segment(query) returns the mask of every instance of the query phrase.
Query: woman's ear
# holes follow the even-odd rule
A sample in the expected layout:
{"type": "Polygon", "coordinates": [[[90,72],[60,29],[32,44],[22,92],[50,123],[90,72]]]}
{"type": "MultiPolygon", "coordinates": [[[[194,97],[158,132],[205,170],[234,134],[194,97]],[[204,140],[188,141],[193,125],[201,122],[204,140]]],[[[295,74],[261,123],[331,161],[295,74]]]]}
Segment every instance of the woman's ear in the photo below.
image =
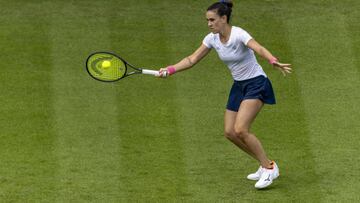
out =
{"type": "Polygon", "coordinates": [[[227,23],[227,17],[228,16],[224,15],[220,17],[222,23],[227,23]]]}

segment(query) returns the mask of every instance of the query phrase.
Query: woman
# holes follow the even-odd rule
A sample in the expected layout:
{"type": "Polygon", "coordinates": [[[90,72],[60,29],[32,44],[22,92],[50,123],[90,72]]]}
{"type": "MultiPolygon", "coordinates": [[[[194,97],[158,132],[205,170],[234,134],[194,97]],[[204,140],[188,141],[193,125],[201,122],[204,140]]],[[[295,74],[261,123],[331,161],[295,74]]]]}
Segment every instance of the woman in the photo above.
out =
{"type": "Polygon", "coordinates": [[[290,64],[285,64],[281,63],[266,49],[257,42],[242,28],[229,25],[233,5],[231,1],[221,1],[213,4],[207,9],[206,16],[209,27],[211,31],[204,39],[202,45],[190,56],[186,57],[176,64],[160,69],[160,77],[166,77],[180,71],[186,70],[196,64],[209,53],[211,49],[216,49],[220,59],[227,65],[231,72],[234,82],[230,92],[224,119],[225,129],[225,135],[228,139],[245,152],[257,160],[260,164],[258,171],[247,176],[249,180],[257,180],[255,187],[259,189],[269,186],[279,175],[279,170],[275,162],[270,160],[267,156],[260,142],[254,134],[249,131],[252,124],[264,104],[275,104],[275,99],[272,87],[270,82],[262,68],[258,63],[255,57],[254,52],[267,60],[271,64],[285,75],[291,72],[290,64]]]}

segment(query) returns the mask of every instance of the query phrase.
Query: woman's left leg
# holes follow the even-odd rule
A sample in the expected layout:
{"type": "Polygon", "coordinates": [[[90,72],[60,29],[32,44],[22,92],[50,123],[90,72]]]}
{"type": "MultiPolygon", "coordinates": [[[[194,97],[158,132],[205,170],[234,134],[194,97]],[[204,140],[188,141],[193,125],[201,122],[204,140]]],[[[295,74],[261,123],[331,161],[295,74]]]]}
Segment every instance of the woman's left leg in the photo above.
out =
{"type": "Polygon", "coordinates": [[[258,99],[246,99],[241,102],[236,119],[234,128],[236,136],[244,143],[245,143],[250,151],[256,156],[260,163],[263,168],[272,168],[271,163],[267,157],[265,152],[260,142],[254,134],[250,132],[251,125],[260,111],[263,105],[262,101],[258,99]]]}

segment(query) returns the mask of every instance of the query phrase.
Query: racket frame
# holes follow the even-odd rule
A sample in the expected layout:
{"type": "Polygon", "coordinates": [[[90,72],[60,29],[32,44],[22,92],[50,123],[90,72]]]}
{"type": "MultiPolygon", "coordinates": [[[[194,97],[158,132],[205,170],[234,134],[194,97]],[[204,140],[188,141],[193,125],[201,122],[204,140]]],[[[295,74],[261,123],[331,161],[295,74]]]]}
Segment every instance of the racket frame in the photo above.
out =
{"type": "Polygon", "coordinates": [[[99,81],[106,82],[115,82],[129,76],[136,74],[145,74],[150,75],[159,76],[159,71],[146,69],[142,68],[135,67],[135,66],[129,63],[121,57],[118,55],[112,52],[104,51],[97,51],[99,52],[95,52],[89,55],[86,61],[86,69],[89,75],[93,78],[99,81]],[[115,80],[102,80],[93,76],[90,72],[89,70],[88,63],[89,59],[96,54],[108,54],[113,56],[119,59],[124,63],[125,69],[125,73],[122,77],[118,78],[115,80]],[[128,66],[132,68],[135,71],[129,72],[128,72],[128,66]]]}

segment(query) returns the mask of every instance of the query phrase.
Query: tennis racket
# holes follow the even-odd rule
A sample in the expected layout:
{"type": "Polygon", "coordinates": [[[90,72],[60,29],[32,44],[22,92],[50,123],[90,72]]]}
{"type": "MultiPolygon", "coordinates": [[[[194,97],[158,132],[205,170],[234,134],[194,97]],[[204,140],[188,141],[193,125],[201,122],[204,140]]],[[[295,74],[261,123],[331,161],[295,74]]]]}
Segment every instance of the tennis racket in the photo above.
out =
{"type": "Polygon", "coordinates": [[[86,67],[87,71],[94,79],[105,82],[112,82],[117,81],[131,75],[138,74],[144,74],[156,76],[159,76],[159,71],[152,70],[140,68],[133,66],[117,55],[113,53],[107,52],[95,52],[88,57],[86,61],[86,67]]]}

